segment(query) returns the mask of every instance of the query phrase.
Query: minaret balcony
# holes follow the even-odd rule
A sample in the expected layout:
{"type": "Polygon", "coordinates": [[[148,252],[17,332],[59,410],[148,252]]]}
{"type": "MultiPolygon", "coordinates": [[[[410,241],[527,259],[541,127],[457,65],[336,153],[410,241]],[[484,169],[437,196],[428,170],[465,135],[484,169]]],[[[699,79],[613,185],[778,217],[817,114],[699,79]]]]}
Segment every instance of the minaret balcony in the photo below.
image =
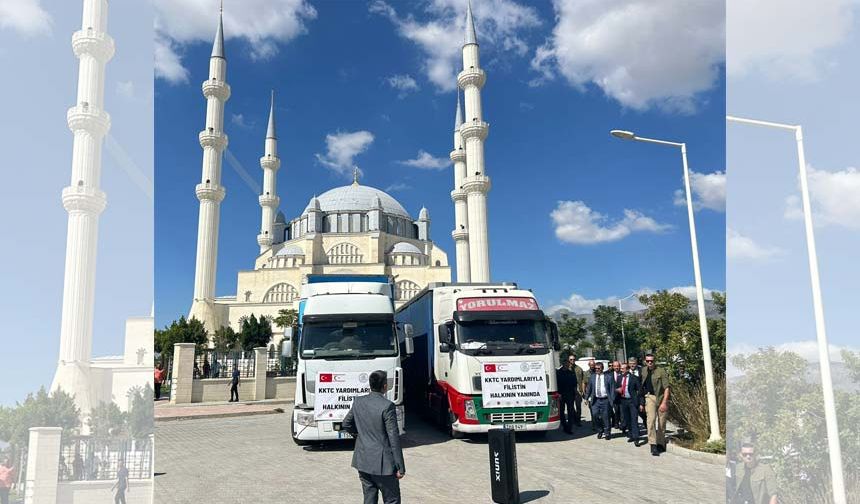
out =
{"type": "Polygon", "coordinates": [[[85,130],[95,135],[101,136],[105,135],[110,128],[111,124],[110,116],[106,112],[99,108],[94,107],[83,101],[82,103],[69,109],[67,113],[67,123],[71,131],[85,130]]]}
{"type": "Polygon", "coordinates": [[[472,120],[461,125],[460,130],[461,134],[465,140],[469,140],[471,138],[476,137],[483,141],[488,135],[489,124],[483,121],[477,120],[472,120]]]}
{"type": "Polygon", "coordinates": [[[464,162],[466,161],[466,153],[464,149],[455,149],[450,152],[449,157],[453,163],[464,162]]]}
{"type": "Polygon", "coordinates": [[[85,54],[91,55],[99,61],[104,63],[111,59],[115,52],[115,44],[113,39],[108,34],[90,28],[75,32],[72,37],[72,45],[74,53],[78,58],[85,54]]]}
{"type": "Polygon", "coordinates": [[[281,162],[279,158],[275,156],[264,156],[260,158],[260,164],[262,169],[270,169],[276,172],[280,168],[281,162]]]}
{"type": "Polygon", "coordinates": [[[279,205],[280,199],[278,196],[268,195],[265,194],[258,197],[259,204],[264,207],[270,207],[274,208],[279,205]]]}
{"type": "Polygon", "coordinates": [[[70,213],[85,213],[98,215],[105,209],[107,202],[106,194],[102,191],[96,188],[90,187],[79,183],[79,185],[66,187],[62,191],[62,202],[65,209],[70,213]]]}
{"type": "Polygon", "coordinates": [[[454,202],[461,201],[465,201],[467,198],[467,193],[465,190],[461,189],[456,189],[451,192],[451,197],[454,202]]]}
{"type": "Polygon", "coordinates": [[[201,183],[196,186],[195,192],[199,201],[210,200],[219,203],[226,197],[226,189],[221,185],[209,183],[201,183]]]}
{"type": "Polygon", "coordinates": [[[485,193],[489,191],[491,186],[490,178],[484,175],[476,175],[465,178],[463,182],[463,190],[468,193],[480,192],[485,193]]]}
{"type": "Polygon", "coordinates": [[[203,95],[207,98],[214,97],[223,102],[227,101],[231,95],[231,87],[226,82],[215,79],[210,79],[202,82],[202,89],[203,95]]]}
{"type": "Polygon", "coordinates": [[[452,231],[452,238],[456,241],[463,241],[468,240],[468,236],[469,236],[468,230],[463,229],[460,229],[452,231]]]}
{"type": "Polygon", "coordinates": [[[199,135],[199,140],[201,147],[205,148],[208,147],[212,147],[221,150],[225,149],[228,144],[228,136],[222,131],[216,130],[212,128],[208,128],[208,129],[201,131],[199,135]]]}
{"type": "Polygon", "coordinates": [[[271,246],[273,243],[273,238],[270,234],[262,233],[257,236],[257,242],[259,246],[271,246]]]}
{"type": "Polygon", "coordinates": [[[470,86],[475,86],[479,88],[482,88],[486,81],[486,74],[481,68],[469,68],[460,72],[457,77],[458,84],[461,89],[465,89],[470,86]]]}

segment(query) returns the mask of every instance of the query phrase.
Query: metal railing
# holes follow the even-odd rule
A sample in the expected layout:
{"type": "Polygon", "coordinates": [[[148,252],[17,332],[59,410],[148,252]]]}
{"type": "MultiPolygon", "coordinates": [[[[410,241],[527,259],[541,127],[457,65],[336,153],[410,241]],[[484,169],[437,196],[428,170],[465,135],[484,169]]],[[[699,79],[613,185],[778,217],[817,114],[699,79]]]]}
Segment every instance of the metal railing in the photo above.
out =
{"type": "Polygon", "coordinates": [[[237,351],[221,352],[211,349],[206,349],[195,354],[195,361],[193,373],[193,379],[224,378],[231,378],[234,370],[239,370],[239,378],[253,378],[255,375],[255,356],[253,351],[237,351]]]}
{"type": "Polygon", "coordinates": [[[120,461],[124,462],[129,479],[148,479],[152,477],[153,445],[150,439],[104,438],[81,436],[74,436],[63,440],[60,453],[58,477],[60,481],[95,481],[116,479],[120,461]]]}
{"type": "Polygon", "coordinates": [[[274,349],[269,349],[267,356],[267,376],[278,376],[283,377],[296,375],[296,360],[289,357],[283,356],[274,349]]]}

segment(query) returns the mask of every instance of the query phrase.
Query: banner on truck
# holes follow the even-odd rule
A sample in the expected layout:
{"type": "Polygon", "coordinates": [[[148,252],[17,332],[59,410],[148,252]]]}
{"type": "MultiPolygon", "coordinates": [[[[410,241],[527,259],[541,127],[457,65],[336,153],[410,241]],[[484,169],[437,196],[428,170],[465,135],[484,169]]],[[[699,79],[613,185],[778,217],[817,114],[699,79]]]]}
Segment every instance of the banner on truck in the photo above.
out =
{"type": "Polygon", "coordinates": [[[342,421],[351,407],[354,397],[368,394],[370,390],[367,372],[318,372],[314,402],[314,419],[318,421],[323,420],[342,421]]]}
{"type": "Polygon", "coordinates": [[[514,362],[484,363],[481,374],[482,388],[482,402],[484,408],[498,408],[521,407],[546,406],[548,402],[546,372],[543,360],[514,362]]]}

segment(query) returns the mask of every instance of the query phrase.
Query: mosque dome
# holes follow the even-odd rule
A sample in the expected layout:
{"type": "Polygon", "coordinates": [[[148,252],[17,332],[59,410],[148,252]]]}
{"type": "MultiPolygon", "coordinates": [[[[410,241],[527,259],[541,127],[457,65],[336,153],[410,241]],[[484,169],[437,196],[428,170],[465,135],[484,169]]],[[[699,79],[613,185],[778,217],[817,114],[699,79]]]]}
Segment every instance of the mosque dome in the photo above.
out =
{"type": "Polygon", "coordinates": [[[303,256],[304,252],[301,248],[295,245],[288,245],[281,248],[276,254],[276,256],[291,256],[296,255],[303,256]]]}
{"type": "Polygon", "coordinates": [[[405,253],[422,254],[422,252],[419,248],[412,244],[407,242],[399,242],[394,245],[390,251],[390,253],[405,253]]]}
{"type": "Polygon", "coordinates": [[[353,184],[332,189],[317,197],[320,208],[323,212],[348,212],[352,211],[365,212],[379,208],[380,202],[382,212],[412,220],[409,214],[400,203],[391,196],[383,191],[372,187],[353,183],[353,184]]]}

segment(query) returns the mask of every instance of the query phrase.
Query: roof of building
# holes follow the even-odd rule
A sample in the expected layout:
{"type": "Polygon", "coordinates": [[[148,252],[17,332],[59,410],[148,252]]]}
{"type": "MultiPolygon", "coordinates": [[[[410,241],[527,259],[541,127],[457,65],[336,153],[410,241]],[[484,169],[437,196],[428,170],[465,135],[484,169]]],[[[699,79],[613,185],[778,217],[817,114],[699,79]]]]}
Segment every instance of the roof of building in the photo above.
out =
{"type": "Polygon", "coordinates": [[[384,213],[400,216],[411,220],[412,218],[399,202],[385,192],[375,188],[354,183],[353,184],[332,189],[317,197],[321,210],[325,212],[358,211],[365,212],[377,207],[377,197],[384,213]]]}
{"type": "Polygon", "coordinates": [[[296,245],[286,245],[279,250],[275,255],[277,256],[304,255],[304,251],[296,245]]]}
{"type": "Polygon", "coordinates": [[[406,242],[397,242],[392,248],[389,253],[415,253],[420,254],[423,252],[413,244],[406,242]]]}

